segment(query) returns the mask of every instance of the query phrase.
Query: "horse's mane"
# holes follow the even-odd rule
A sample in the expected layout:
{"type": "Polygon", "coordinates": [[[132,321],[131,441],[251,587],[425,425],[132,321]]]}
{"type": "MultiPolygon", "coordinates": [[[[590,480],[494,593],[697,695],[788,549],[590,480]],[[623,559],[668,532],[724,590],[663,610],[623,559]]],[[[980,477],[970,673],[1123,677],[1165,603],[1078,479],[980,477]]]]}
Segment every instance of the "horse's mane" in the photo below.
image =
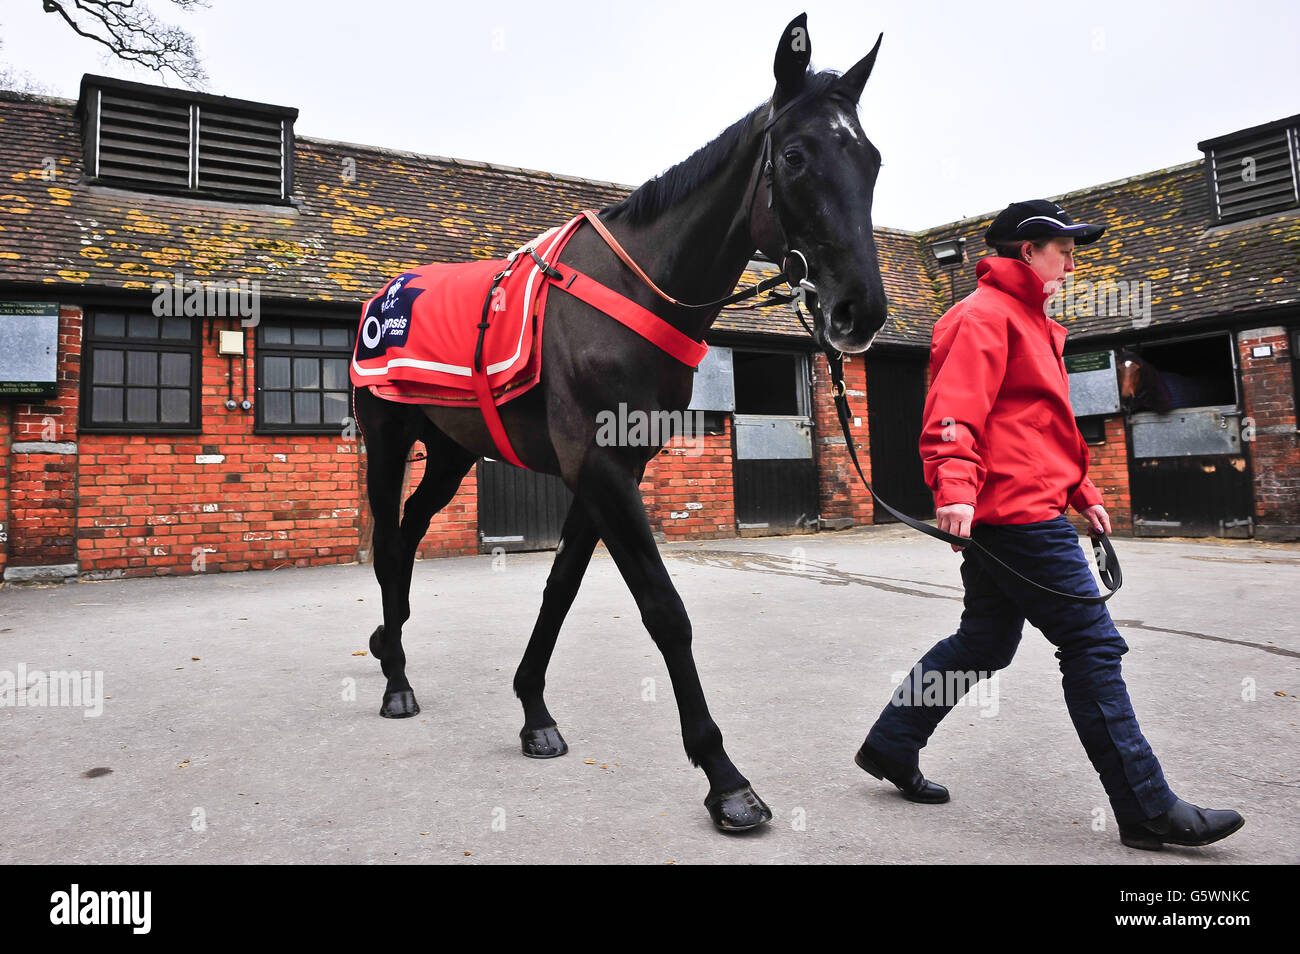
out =
{"type": "MultiPolygon", "coordinates": [[[[717,173],[744,139],[756,114],[770,106],[767,100],[725,129],[713,140],[682,161],[647,181],[622,200],[602,210],[601,215],[605,220],[621,220],[634,225],[650,220],[688,197],[717,173]]],[[[831,70],[816,72],[806,73],[804,90],[816,97],[826,92],[839,77],[839,73],[831,70]]]]}

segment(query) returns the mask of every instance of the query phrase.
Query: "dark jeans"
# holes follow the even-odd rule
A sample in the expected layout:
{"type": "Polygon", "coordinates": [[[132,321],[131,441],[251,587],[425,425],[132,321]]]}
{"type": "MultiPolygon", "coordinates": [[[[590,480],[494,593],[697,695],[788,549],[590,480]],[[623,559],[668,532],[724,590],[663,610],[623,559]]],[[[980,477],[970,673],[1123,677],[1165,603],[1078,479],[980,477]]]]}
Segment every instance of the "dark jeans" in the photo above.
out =
{"type": "MultiPolygon", "coordinates": [[[[1056,645],[1066,704],[1081,741],[1109,797],[1117,822],[1130,823],[1160,815],[1177,800],[1139,727],[1121,673],[1120,658],[1129,649],[1115,627],[1104,604],[1088,605],[1041,593],[969,548],[963,550],[964,609],[958,632],[936,644],[911,670],[867,736],[867,742],[887,756],[908,765],[917,764],[919,750],[970,683],[955,674],[995,672],[1011,664],[1026,619],[1056,645]],[[954,693],[925,692],[936,686],[958,686],[954,693]]],[[[1075,529],[1063,515],[1052,520],[1021,525],[977,525],[973,537],[1015,569],[1039,583],[1066,592],[1093,595],[1099,593],[1075,529]]]]}

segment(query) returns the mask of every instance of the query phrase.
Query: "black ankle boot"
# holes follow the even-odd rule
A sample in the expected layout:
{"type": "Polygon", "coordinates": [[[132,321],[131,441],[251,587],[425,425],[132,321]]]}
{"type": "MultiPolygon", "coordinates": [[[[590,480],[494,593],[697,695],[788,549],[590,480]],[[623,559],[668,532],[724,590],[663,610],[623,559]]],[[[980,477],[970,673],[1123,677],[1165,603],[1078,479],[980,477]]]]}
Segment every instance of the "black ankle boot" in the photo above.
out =
{"type": "Polygon", "coordinates": [[[949,802],[949,792],[945,787],[925,779],[917,766],[902,766],[884,756],[865,741],[855,756],[855,763],[875,778],[889,781],[897,787],[907,799],[914,802],[930,804],[949,802]]]}
{"type": "Polygon", "coordinates": [[[1119,825],[1121,841],[1125,846],[1146,850],[1159,850],[1164,844],[1198,847],[1216,842],[1239,830],[1244,824],[1244,819],[1236,811],[1203,809],[1179,799],[1171,808],[1161,815],[1143,822],[1119,825]]]}

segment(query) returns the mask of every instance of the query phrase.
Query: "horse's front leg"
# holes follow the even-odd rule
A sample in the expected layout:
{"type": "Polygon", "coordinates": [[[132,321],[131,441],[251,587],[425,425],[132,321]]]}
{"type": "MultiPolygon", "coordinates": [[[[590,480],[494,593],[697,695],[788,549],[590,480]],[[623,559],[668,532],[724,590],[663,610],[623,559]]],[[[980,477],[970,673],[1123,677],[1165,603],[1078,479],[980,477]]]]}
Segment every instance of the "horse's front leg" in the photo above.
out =
{"type": "Polygon", "coordinates": [[[691,650],[692,633],[690,620],[658,552],[638,487],[637,470],[609,453],[594,453],[585,461],[576,491],[579,501],[586,507],[636,601],[645,627],[664,657],[677,701],[685,750],[691,762],[703,769],[711,785],[705,804],[716,826],[725,831],[748,830],[770,820],[773,815],[727,756],[721,732],[710,715],[691,650]]]}
{"type": "Polygon", "coordinates": [[[527,647],[514,679],[514,690],[524,708],[525,722],[520,734],[523,755],[533,758],[551,758],[566,754],[568,748],[544,702],[545,676],[560,629],[578,591],[598,538],[594,523],[586,509],[575,499],[570,507],[562,530],[560,544],[545,588],[542,605],[527,647]]]}

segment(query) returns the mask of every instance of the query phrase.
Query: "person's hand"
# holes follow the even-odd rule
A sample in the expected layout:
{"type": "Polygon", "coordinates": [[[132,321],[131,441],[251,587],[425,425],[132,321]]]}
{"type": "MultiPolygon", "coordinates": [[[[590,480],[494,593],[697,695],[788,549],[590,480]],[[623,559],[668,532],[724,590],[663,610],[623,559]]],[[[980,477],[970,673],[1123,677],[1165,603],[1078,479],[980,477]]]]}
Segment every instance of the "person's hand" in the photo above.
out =
{"type": "Polygon", "coordinates": [[[1111,526],[1108,514],[1104,506],[1099,504],[1087,508],[1083,513],[1094,531],[1100,534],[1103,533],[1107,535],[1111,534],[1111,526]]]}
{"type": "MultiPolygon", "coordinates": [[[[936,510],[937,524],[939,530],[961,537],[970,537],[974,513],[974,509],[972,505],[958,503],[940,507],[936,510]]],[[[965,548],[954,544],[950,546],[955,553],[965,548]]]]}

